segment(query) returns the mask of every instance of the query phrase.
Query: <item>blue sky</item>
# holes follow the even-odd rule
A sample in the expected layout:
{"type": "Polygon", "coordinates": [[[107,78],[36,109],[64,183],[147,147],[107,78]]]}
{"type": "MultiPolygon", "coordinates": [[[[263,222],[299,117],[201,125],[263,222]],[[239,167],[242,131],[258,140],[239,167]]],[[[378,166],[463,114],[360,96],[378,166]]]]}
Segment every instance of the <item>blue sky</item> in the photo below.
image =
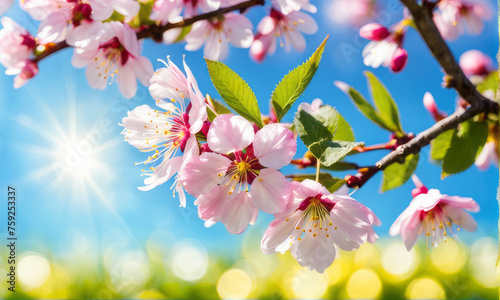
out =
{"type": "MultiPolygon", "coordinates": [[[[114,83],[104,91],[93,90],[88,85],[83,69],[74,69],[70,63],[72,52],[68,49],[41,61],[40,74],[23,88],[16,90],[12,88],[12,77],[0,76],[0,150],[3,171],[0,176],[1,186],[14,185],[18,188],[19,233],[26,249],[40,250],[42,244],[54,251],[67,251],[76,233],[84,234],[97,243],[119,231],[133,244],[140,245],[159,229],[169,233],[164,242],[169,243],[184,238],[197,239],[210,249],[236,255],[230,249],[239,249],[246,233],[236,236],[228,234],[220,223],[209,229],[203,227],[190,198],[186,209],[179,208],[178,199],[172,197],[169,182],[148,192],[140,192],[137,187],[142,186],[141,167],[133,164],[145,160],[145,155],[123,141],[118,124],[128,111],[141,104],[155,105],[146,88],[140,86],[136,98],[125,100],[114,83]]],[[[312,82],[284,120],[290,122],[298,104],[318,98],[337,108],[352,126],[358,140],[370,145],[388,141],[388,134],[363,117],[347,97],[332,84],[337,80],[344,81],[369,96],[362,70],[371,70],[385,83],[398,104],[404,129],[408,132],[418,133],[432,125],[433,121],[422,105],[422,97],[427,90],[433,94],[441,110],[453,113],[457,93],[441,88],[442,72],[417,33],[410,29],[404,41],[409,54],[408,66],[401,73],[395,74],[383,68],[371,69],[362,64],[361,51],[366,42],[359,38],[355,29],[332,24],[325,12],[325,1],[318,4],[318,13],[314,15],[320,29],[315,35],[306,36],[307,48],[303,53],[287,53],[282,49],[259,65],[249,60],[248,49],[231,48],[230,55],[224,62],[247,80],[258,98],[263,113],[267,113],[270,94],[283,75],[307,59],[326,36],[330,35],[320,66],[312,82]]],[[[498,205],[495,199],[499,171],[493,167],[483,173],[473,167],[464,173],[441,180],[439,166],[431,164],[428,147],[422,150],[417,174],[429,188],[438,188],[444,194],[472,197],[481,205],[481,211],[473,216],[479,221],[479,229],[473,234],[459,232],[463,238],[472,240],[485,235],[494,236],[497,229],[498,205]]],[[[390,225],[411,200],[412,183],[408,182],[398,189],[384,193],[379,192],[381,173],[352,196],[372,208],[382,221],[382,226],[376,229],[379,235],[386,236],[390,225]]],[[[147,41],[143,45],[143,54],[152,60],[155,68],[163,66],[155,60],[169,55],[178,66],[184,54],[203,92],[219,98],[209,79],[202,51],[186,52],[181,44],[168,46],[147,41]]],[[[479,49],[494,58],[498,49],[497,22],[493,19],[486,23],[482,36],[464,36],[449,44],[457,57],[468,49],[479,49]]],[[[36,25],[16,6],[6,14],[35,33],[36,25]]],[[[384,155],[384,151],[359,155],[360,164],[372,164],[384,155]]],[[[261,235],[272,217],[261,214],[256,225],[250,231],[261,235]]],[[[265,11],[259,7],[250,10],[248,15],[256,24],[265,11]]],[[[403,15],[401,7],[396,13],[389,13],[387,26],[395,22],[403,15]]],[[[301,157],[306,147],[300,145],[296,157],[301,157]]],[[[298,172],[292,167],[285,167],[284,173],[298,172]]],[[[382,7],[391,3],[397,6],[399,1],[383,2],[382,7]]]]}

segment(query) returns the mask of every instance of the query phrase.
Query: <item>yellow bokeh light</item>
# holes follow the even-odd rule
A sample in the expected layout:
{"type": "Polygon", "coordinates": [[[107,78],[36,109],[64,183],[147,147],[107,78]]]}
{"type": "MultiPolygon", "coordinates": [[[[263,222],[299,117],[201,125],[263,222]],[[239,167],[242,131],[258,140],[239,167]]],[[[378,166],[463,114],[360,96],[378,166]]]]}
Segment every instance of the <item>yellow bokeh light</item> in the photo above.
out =
{"type": "Polygon", "coordinates": [[[380,295],[382,288],[382,283],[379,277],[373,270],[366,268],[360,269],[353,273],[348,280],[346,287],[346,291],[349,298],[354,299],[372,299],[376,298],[380,295]]]}
{"type": "Polygon", "coordinates": [[[146,290],[140,293],[137,297],[139,299],[165,299],[166,297],[166,296],[156,290],[152,289],[154,290],[146,290]]]}
{"type": "Polygon", "coordinates": [[[411,299],[445,299],[446,297],[445,292],[443,288],[440,283],[431,278],[427,277],[422,277],[412,281],[408,286],[405,292],[406,298],[411,299]]]}
{"type": "Polygon", "coordinates": [[[477,240],[471,247],[471,253],[470,257],[469,266],[471,270],[472,276],[483,286],[489,288],[498,287],[499,282],[498,279],[498,275],[495,266],[497,258],[498,244],[494,239],[489,237],[485,237],[477,240]]]}
{"type": "Polygon", "coordinates": [[[172,253],[168,265],[171,269],[174,275],[183,280],[188,281],[195,281],[203,277],[206,272],[208,263],[208,255],[203,245],[194,240],[184,240],[175,244],[172,250],[172,253]]]}
{"type": "Polygon", "coordinates": [[[18,276],[20,282],[25,290],[29,290],[40,286],[46,282],[50,275],[51,270],[50,265],[47,259],[42,255],[37,253],[33,253],[22,257],[18,264],[18,276]]]}
{"type": "Polygon", "coordinates": [[[447,243],[442,243],[437,247],[432,249],[431,254],[431,260],[434,266],[441,272],[447,274],[453,274],[458,272],[462,270],[466,262],[467,258],[467,252],[463,245],[459,242],[454,239],[447,239],[447,243]]]}
{"type": "Polygon", "coordinates": [[[329,285],[334,285],[340,282],[345,276],[351,272],[351,265],[349,261],[342,257],[337,257],[329,268],[326,269],[326,274],[328,275],[329,279],[329,285]]]}
{"type": "Polygon", "coordinates": [[[415,271],[418,264],[418,256],[414,247],[409,252],[402,242],[396,242],[390,244],[383,248],[380,256],[382,268],[388,273],[389,273],[394,281],[401,281],[405,280],[411,276],[415,271]]]}
{"type": "Polygon", "coordinates": [[[222,299],[243,299],[248,297],[253,287],[253,283],[250,277],[247,273],[240,269],[232,268],[222,274],[217,283],[217,291],[219,295],[222,299]]]}
{"type": "Polygon", "coordinates": [[[304,267],[298,271],[295,275],[292,281],[292,291],[296,298],[306,299],[310,299],[319,298],[323,296],[327,290],[329,281],[328,277],[325,273],[321,274],[314,271],[310,271],[304,267]]]}
{"type": "Polygon", "coordinates": [[[361,244],[360,248],[355,251],[354,262],[355,267],[372,267],[376,265],[377,264],[379,255],[378,254],[378,249],[373,244],[369,243],[366,243],[362,245],[361,244]]]}

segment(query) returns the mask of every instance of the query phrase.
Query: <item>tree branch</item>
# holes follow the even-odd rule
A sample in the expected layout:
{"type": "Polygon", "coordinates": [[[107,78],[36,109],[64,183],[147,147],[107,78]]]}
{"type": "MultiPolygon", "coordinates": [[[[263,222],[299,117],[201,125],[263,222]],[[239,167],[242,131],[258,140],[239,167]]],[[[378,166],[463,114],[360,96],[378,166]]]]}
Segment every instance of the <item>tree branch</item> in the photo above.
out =
{"type": "Polygon", "coordinates": [[[433,55],[442,67],[446,73],[445,80],[445,86],[451,88],[455,88],[459,95],[470,104],[480,101],[490,101],[478,92],[475,87],[465,75],[454,57],[450,49],[439,32],[433,20],[432,11],[435,5],[434,3],[425,3],[422,7],[416,0],[400,0],[408,9],[413,17],[414,22],[421,36],[427,45],[433,55]]]}
{"type": "MultiPolygon", "coordinates": [[[[249,0],[244,2],[210,12],[202,14],[174,23],[168,23],[164,25],[152,25],[136,33],[138,39],[149,38],[153,38],[156,42],[161,42],[163,38],[163,33],[170,29],[186,27],[193,24],[198,21],[210,19],[214,17],[221,16],[226,13],[238,10],[242,12],[253,6],[264,5],[265,0],[249,0]]],[[[51,44],[45,45],[46,49],[36,56],[32,61],[36,63],[56,52],[71,46],[66,43],[66,41],[63,41],[56,44],[51,44]]]]}
{"type": "Polygon", "coordinates": [[[400,0],[409,10],[414,20],[417,29],[433,55],[440,64],[446,73],[445,80],[445,84],[448,88],[453,87],[461,97],[472,105],[465,110],[460,108],[453,114],[441,120],[428,129],[418,134],[415,138],[400,146],[377,162],[375,166],[363,169],[356,176],[350,175],[346,176],[347,185],[352,188],[359,188],[374,175],[394,163],[403,163],[406,157],[411,154],[419,152],[421,148],[427,145],[440,134],[447,130],[455,128],[461,123],[468,120],[481,113],[485,113],[492,112],[498,114],[499,110],[498,103],[488,99],[478,92],[476,88],[465,75],[453,55],[451,51],[442,37],[432,19],[432,11],[435,4],[425,2],[421,7],[416,0],[400,0]]]}

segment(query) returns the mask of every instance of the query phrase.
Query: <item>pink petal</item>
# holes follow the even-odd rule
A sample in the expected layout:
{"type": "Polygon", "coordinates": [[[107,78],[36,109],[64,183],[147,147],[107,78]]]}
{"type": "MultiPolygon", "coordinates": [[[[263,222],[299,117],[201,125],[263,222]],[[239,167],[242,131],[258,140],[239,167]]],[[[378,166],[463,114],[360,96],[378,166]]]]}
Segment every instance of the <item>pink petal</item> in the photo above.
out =
{"type": "Polygon", "coordinates": [[[280,212],[284,210],[288,202],[288,199],[291,195],[291,189],[290,184],[282,173],[273,169],[268,168],[261,170],[259,175],[252,183],[250,192],[255,208],[262,210],[263,212],[271,214],[280,212]]]}
{"type": "Polygon", "coordinates": [[[204,220],[211,220],[215,222],[219,221],[221,217],[221,207],[224,202],[228,197],[228,193],[229,189],[222,185],[215,185],[206,193],[200,195],[196,200],[194,204],[198,206],[198,213],[200,218],[204,220]]]}
{"type": "Polygon", "coordinates": [[[139,187],[138,189],[143,191],[147,191],[152,189],[157,186],[162,184],[171,178],[174,174],[178,172],[183,161],[182,157],[175,157],[171,159],[164,159],[156,168],[152,174],[147,174],[149,177],[144,180],[145,187],[139,187]]]}
{"type": "Polygon", "coordinates": [[[286,165],[288,165],[291,161],[296,152],[296,141],[292,131],[280,124],[267,124],[255,134],[255,138],[253,144],[254,152],[260,163],[264,166],[272,168],[279,169],[286,165]]]}
{"type": "Polygon", "coordinates": [[[150,82],[150,80],[154,72],[152,64],[149,60],[149,59],[143,56],[141,56],[136,59],[131,59],[129,63],[135,75],[140,82],[145,86],[149,86],[150,82]]]}
{"type": "Polygon", "coordinates": [[[473,212],[478,212],[480,209],[479,204],[471,198],[467,198],[463,197],[455,196],[442,195],[441,199],[441,203],[443,204],[447,204],[448,205],[456,208],[463,209],[473,212]]]}
{"type": "Polygon", "coordinates": [[[137,87],[137,82],[136,77],[132,68],[129,63],[128,65],[124,65],[116,69],[119,71],[116,75],[116,79],[119,86],[120,91],[125,98],[129,99],[136,95],[137,87]]]}
{"type": "Polygon", "coordinates": [[[254,217],[255,211],[249,193],[244,191],[234,192],[233,196],[223,203],[221,209],[221,221],[225,226],[228,232],[232,234],[238,234],[244,231],[248,226],[254,217]]]}
{"type": "Polygon", "coordinates": [[[473,217],[470,214],[463,210],[459,208],[450,206],[444,206],[443,209],[444,214],[449,218],[452,222],[457,224],[457,226],[465,229],[471,232],[476,230],[477,228],[477,224],[473,217]]]}
{"type": "Polygon", "coordinates": [[[331,239],[326,237],[326,231],[320,231],[315,237],[311,234],[306,234],[301,241],[294,242],[291,248],[291,252],[299,264],[304,267],[308,267],[311,271],[315,270],[319,273],[323,273],[334,261],[336,253],[334,244],[331,239]]]}
{"type": "Polygon", "coordinates": [[[194,156],[187,162],[179,179],[181,183],[188,193],[196,197],[209,191],[213,186],[217,185],[225,174],[227,169],[231,162],[230,160],[216,153],[204,153],[200,156],[194,156]]]}
{"type": "Polygon", "coordinates": [[[231,153],[245,149],[249,145],[251,144],[255,136],[253,127],[250,122],[242,117],[229,114],[223,114],[215,118],[210,127],[207,138],[208,145],[212,151],[220,153],[231,153]]]}

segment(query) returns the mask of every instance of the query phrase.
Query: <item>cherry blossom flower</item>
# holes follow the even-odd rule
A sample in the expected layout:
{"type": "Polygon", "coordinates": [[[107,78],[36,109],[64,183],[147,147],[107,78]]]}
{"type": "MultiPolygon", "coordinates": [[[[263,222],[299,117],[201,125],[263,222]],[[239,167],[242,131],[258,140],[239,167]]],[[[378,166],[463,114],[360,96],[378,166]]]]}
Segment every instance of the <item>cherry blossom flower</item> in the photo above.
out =
{"type": "Polygon", "coordinates": [[[275,7],[270,10],[270,15],[263,18],[259,23],[257,28],[258,32],[254,40],[250,49],[250,54],[251,58],[259,62],[263,61],[267,54],[273,54],[276,50],[279,41],[281,47],[285,46],[285,51],[289,52],[292,47],[297,51],[301,52],[305,50],[306,44],[305,39],[302,33],[307,34],[314,34],[318,30],[318,26],[315,20],[309,15],[301,11],[292,11],[286,15],[282,13],[275,7]]]}
{"type": "Polygon", "coordinates": [[[29,60],[25,60],[18,63],[14,66],[6,70],[4,74],[11,75],[18,75],[14,79],[14,88],[19,88],[26,84],[28,81],[38,74],[39,70],[37,64],[29,60]]]}
{"type": "Polygon", "coordinates": [[[336,23],[341,24],[345,24],[349,25],[354,26],[365,24],[375,15],[375,1],[371,0],[333,0],[328,7],[328,16],[336,23]]]}
{"type": "Polygon", "coordinates": [[[286,15],[294,11],[297,11],[302,10],[307,11],[311,13],[316,13],[317,9],[315,6],[309,3],[309,0],[272,0],[272,5],[277,8],[280,12],[286,15]]]}
{"type": "Polygon", "coordinates": [[[293,194],[289,201],[285,211],[275,215],[276,219],[271,222],[263,237],[261,244],[262,251],[266,254],[271,254],[277,252],[283,253],[290,249],[291,253],[300,265],[321,273],[334,262],[336,253],[335,246],[347,251],[351,251],[357,249],[367,241],[374,242],[377,236],[373,230],[373,225],[380,225],[380,222],[373,212],[357,201],[341,192],[332,194],[323,186],[319,183],[311,180],[305,180],[301,182],[292,182],[293,194]]]}
{"type": "MultiPolygon", "coordinates": [[[[198,142],[195,135],[202,130],[207,117],[205,100],[200,91],[196,81],[191,71],[184,61],[184,67],[187,77],[168,57],[168,63],[162,61],[166,67],[158,69],[151,78],[151,84],[149,88],[152,97],[156,99],[156,104],[161,110],[153,109],[146,105],[139,106],[132,111],[123,119],[122,123],[125,128],[122,133],[128,143],[144,152],[155,152],[142,164],[153,164],[143,175],[149,176],[144,181],[146,186],[138,189],[149,190],[167,181],[177,173],[181,173],[184,166],[191,156],[199,154],[198,142]],[[178,155],[179,150],[184,154],[178,155]]],[[[176,178],[173,186],[179,194],[181,206],[185,207],[186,203],[184,191],[176,178]]]]}
{"type": "Polygon", "coordinates": [[[223,114],[215,118],[208,132],[207,143],[211,152],[206,152],[197,157],[191,157],[180,177],[180,181],[188,193],[196,197],[195,205],[197,205],[200,218],[209,221],[206,225],[221,221],[230,233],[235,234],[243,232],[249,224],[254,224],[259,209],[267,213],[278,213],[284,209],[291,192],[290,185],[283,174],[277,170],[290,163],[296,151],[296,142],[292,132],[280,124],[272,124],[266,125],[255,133],[253,125],[242,117],[228,114],[223,114]]]}
{"type": "Polygon", "coordinates": [[[205,13],[217,10],[221,7],[221,2],[223,1],[217,0],[182,0],[182,1],[184,5],[184,15],[187,19],[188,18],[198,15],[199,13],[198,11],[205,13]]]}
{"type": "Polygon", "coordinates": [[[486,143],[483,148],[481,152],[477,157],[475,161],[475,165],[481,170],[487,170],[491,164],[495,165],[497,168],[499,165],[499,159],[498,140],[496,141],[492,139],[486,143]]]}
{"type": "Polygon", "coordinates": [[[27,30],[8,17],[2,17],[1,22],[3,27],[0,31],[0,63],[8,69],[13,68],[18,64],[30,58],[36,46],[36,42],[34,38],[27,30]]]}
{"type": "Polygon", "coordinates": [[[436,121],[436,122],[441,120],[445,118],[447,116],[446,113],[442,112],[439,110],[432,94],[428,92],[427,91],[424,95],[423,100],[423,104],[424,106],[429,112],[436,121]]]}
{"type": "Polygon", "coordinates": [[[184,2],[183,0],[158,0],[154,2],[150,16],[150,19],[153,20],[162,25],[164,25],[169,22],[170,22],[175,18],[179,16],[183,8],[184,2]]]}
{"type": "Polygon", "coordinates": [[[93,13],[92,17],[97,20],[103,21],[109,18],[113,13],[115,11],[126,17],[134,17],[138,13],[140,9],[140,3],[136,0],[85,0],[91,5],[93,9],[93,13]]]}
{"type": "Polygon", "coordinates": [[[0,0],[0,15],[2,15],[11,7],[14,2],[14,0],[0,0]]]}
{"type": "Polygon", "coordinates": [[[433,19],[440,32],[445,39],[452,40],[456,39],[458,35],[463,34],[466,29],[469,34],[479,34],[484,28],[483,20],[492,18],[491,8],[485,1],[479,0],[443,0],[438,3],[439,10],[434,11],[433,19]]]}
{"type": "Polygon", "coordinates": [[[204,56],[209,59],[214,60],[223,60],[227,57],[229,49],[228,45],[230,42],[233,46],[241,48],[249,48],[253,40],[253,24],[244,16],[237,13],[228,13],[222,16],[209,20],[202,20],[194,23],[191,30],[185,37],[186,44],[185,49],[189,51],[195,51],[199,49],[205,44],[204,49],[204,56]]]}
{"type": "Polygon", "coordinates": [[[435,189],[428,190],[415,175],[411,176],[416,187],[412,192],[413,199],[408,207],[404,210],[391,227],[389,232],[392,237],[401,234],[402,239],[408,251],[414,246],[420,233],[426,235],[426,243],[428,249],[430,239],[431,246],[436,246],[447,237],[449,233],[456,235],[453,229],[453,224],[460,226],[455,230],[459,231],[460,227],[470,231],[474,231],[477,226],[475,221],[470,214],[465,211],[476,212],[480,210],[479,206],[473,199],[454,196],[442,195],[439,190],[435,189]]]}
{"type": "Polygon", "coordinates": [[[146,57],[140,56],[140,46],[135,33],[129,25],[113,21],[105,24],[105,33],[99,37],[99,46],[97,49],[89,48],[75,48],[72,63],[74,67],[80,68],[87,65],[86,74],[89,84],[93,88],[104,90],[111,79],[111,83],[115,76],[121,92],[126,98],[130,98],[135,95],[137,88],[137,78],[144,86],[149,86],[149,81],[153,73],[153,68],[151,62],[146,57]]]}
{"type": "Polygon", "coordinates": [[[404,19],[404,20],[395,25],[390,30],[381,25],[375,23],[367,24],[360,29],[360,34],[362,37],[372,40],[364,47],[362,54],[364,58],[363,62],[366,66],[370,66],[374,68],[379,68],[382,64],[385,68],[390,66],[395,73],[401,71],[405,66],[407,62],[408,56],[407,52],[402,47],[403,40],[409,23],[408,19],[404,19]]]}
{"type": "Polygon", "coordinates": [[[460,66],[466,76],[483,76],[487,75],[494,70],[493,63],[490,57],[478,50],[470,50],[465,52],[460,56],[459,61],[460,66]]]}

